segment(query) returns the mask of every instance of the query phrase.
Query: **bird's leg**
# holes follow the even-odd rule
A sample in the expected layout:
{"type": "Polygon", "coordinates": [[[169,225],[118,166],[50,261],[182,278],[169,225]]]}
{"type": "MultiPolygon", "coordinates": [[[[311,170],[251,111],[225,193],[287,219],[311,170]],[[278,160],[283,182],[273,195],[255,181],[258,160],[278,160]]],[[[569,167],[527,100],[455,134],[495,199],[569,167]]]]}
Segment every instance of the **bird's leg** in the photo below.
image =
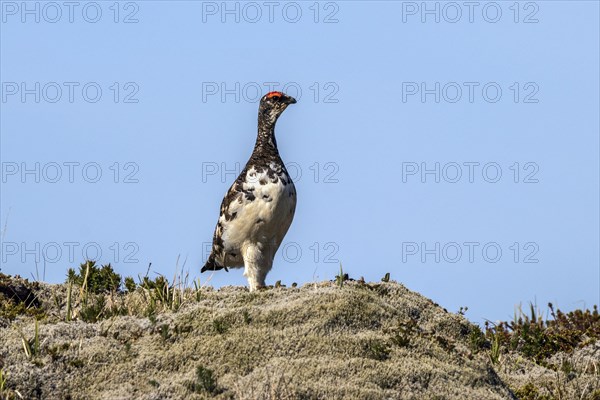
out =
{"type": "Polygon", "coordinates": [[[265,286],[265,278],[272,266],[272,260],[264,255],[259,247],[251,245],[246,247],[243,258],[245,267],[244,274],[247,278],[249,283],[249,290],[252,292],[265,286]]]}

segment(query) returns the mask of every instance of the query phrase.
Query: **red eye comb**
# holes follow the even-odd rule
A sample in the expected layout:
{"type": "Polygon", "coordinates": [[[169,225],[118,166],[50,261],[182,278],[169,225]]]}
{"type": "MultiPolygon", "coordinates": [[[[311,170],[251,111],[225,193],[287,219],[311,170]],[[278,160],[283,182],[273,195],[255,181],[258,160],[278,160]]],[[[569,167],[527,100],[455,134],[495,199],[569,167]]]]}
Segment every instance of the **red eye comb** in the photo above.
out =
{"type": "Polygon", "coordinates": [[[280,97],[283,96],[283,93],[276,91],[272,91],[274,92],[269,92],[266,96],[266,98],[270,98],[278,96],[280,97]]]}

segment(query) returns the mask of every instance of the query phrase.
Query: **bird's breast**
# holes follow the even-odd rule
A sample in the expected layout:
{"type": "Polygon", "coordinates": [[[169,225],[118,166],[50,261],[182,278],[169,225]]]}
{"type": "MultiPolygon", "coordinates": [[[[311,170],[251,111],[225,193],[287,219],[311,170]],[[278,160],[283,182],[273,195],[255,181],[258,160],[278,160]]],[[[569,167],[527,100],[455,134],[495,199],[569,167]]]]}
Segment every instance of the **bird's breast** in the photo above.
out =
{"type": "Polygon", "coordinates": [[[223,221],[226,225],[224,232],[224,241],[234,247],[241,246],[244,242],[265,243],[273,243],[276,249],[280,244],[292,221],[295,212],[296,202],[296,189],[291,179],[284,169],[250,167],[245,175],[238,190],[238,195],[234,197],[227,208],[228,214],[235,216],[227,221],[223,221]]]}

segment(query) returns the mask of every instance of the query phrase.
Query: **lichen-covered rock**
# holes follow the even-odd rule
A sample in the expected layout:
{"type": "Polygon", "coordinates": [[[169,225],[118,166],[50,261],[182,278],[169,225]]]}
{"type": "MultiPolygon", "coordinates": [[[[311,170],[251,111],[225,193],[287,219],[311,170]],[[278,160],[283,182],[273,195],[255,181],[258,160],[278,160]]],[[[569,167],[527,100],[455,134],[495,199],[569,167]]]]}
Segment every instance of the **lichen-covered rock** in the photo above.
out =
{"type": "Polygon", "coordinates": [[[23,315],[0,326],[0,366],[6,379],[5,397],[17,392],[25,398],[58,399],[198,399],[205,398],[230,399],[515,399],[508,386],[496,372],[485,352],[473,350],[469,338],[473,325],[460,315],[449,313],[431,301],[395,282],[372,284],[348,281],[341,287],[334,283],[325,282],[296,288],[276,288],[250,293],[245,288],[227,287],[217,290],[206,288],[199,291],[189,289],[177,311],[161,311],[148,314],[144,304],[151,301],[141,289],[133,293],[112,294],[109,303],[121,304],[120,313],[89,324],[75,318],[67,323],[65,301],[52,301],[53,291],[62,299],[66,292],[65,285],[40,285],[40,300],[48,309],[44,318],[36,324],[33,316],[23,315]],[[24,350],[24,341],[30,343],[31,355],[24,350]]]}

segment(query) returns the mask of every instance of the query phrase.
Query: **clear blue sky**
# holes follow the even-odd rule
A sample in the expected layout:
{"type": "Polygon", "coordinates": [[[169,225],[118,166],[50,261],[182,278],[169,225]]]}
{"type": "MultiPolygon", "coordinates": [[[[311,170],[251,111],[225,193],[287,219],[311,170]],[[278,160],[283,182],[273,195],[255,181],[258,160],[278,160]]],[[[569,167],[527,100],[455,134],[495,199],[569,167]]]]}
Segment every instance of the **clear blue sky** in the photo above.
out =
{"type": "MultiPolygon", "coordinates": [[[[283,114],[276,129],[280,152],[296,179],[298,205],[293,223],[266,282],[301,283],[334,278],[341,262],[351,277],[377,281],[386,273],[452,311],[468,305],[467,316],[476,322],[511,318],[515,304],[536,300],[543,307],[549,300],[565,310],[599,303],[599,7],[596,1],[482,2],[473,6],[428,2],[424,11],[421,2],[368,1],[244,3],[189,1],[83,2],[71,6],[55,3],[2,1],[1,50],[1,188],[2,272],[30,276],[35,270],[35,256],[46,256],[46,281],[63,282],[67,268],[82,262],[84,246],[93,257],[97,248],[121,275],[143,275],[151,261],[152,270],[173,277],[178,256],[192,278],[208,279],[198,271],[205,260],[223,195],[250,154],[256,135],[257,98],[274,82],[300,100],[283,114]]],[[[240,270],[216,273],[210,283],[216,286],[247,284],[240,270]]]]}

